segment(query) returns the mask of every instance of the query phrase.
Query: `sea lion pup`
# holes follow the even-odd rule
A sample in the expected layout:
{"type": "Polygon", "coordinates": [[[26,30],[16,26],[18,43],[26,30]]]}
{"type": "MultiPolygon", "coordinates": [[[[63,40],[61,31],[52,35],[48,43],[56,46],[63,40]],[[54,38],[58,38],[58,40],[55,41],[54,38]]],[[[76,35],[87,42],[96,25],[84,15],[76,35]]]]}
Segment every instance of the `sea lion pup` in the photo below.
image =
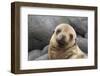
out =
{"type": "Polygon", "coordinates": [[[65,23],[61,24],[60,24],[56,27],[54,32],[50,40],[49,48],[48,49],[48,53],[49,59],[71,59],[86,58],[87,57],[85,53],[79,48],[76,42],[76,33],[72,26],[68,24],[63,24],[65,23]]]}

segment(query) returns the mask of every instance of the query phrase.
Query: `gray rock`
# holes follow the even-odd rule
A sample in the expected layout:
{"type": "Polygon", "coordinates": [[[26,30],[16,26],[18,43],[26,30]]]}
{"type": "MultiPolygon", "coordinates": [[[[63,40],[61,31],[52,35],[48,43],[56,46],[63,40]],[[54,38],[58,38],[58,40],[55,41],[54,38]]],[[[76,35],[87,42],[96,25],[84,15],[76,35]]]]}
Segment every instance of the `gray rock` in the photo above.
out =
{"type": "Polygon", "coordinates": [[[35,59],[40,57],[44,58],[41,56],[45,56],[43,55],[48,53],[48,45],[44,47],[43,50],[33,50],[29,52],[28,56],[28,60],[35,60],[35,59]]]}
{"type": "Polygon", "coordinates": [[[35,59],[36,60],[48,60],[48,54],[45,54],[35,59]]]}
{"type": "Polygon", "coordinates": [[[45,46],[41,52],[41,55],[48,53],[48,46],[49,45],[45,46]]]}
{"type": "Polygon", "coordinates": [[[29,52],[28,56],[28,60],[34,60],[36,58],[40,57],[41,53],[40,50],[31,50],[33,51],[29,52]]]}
{"type": "Polygon", "coordinates": [[[78,38],[84,38],[80,35],[77,35],[78,38]]]}
{"type": "Polygon", "coordinates": [[[82,35],[84,38],[84,36],[87,32],[88,30],[88,26],[86,25],[88,24],[87,20],[88,22],[87,17],[79,18],[81,17],[74,18],[76,17],[69,17],[70,24],[71,24],[78,34],[82,35]]]}
{"type": "Polygon", "coordinates": [[[83,52],[88,53],[88,39],[84,38],[79,38],[81,37],[77,38],[77,43],[80,48],[83,52]]]}
{"type": "Polygon", "coordinates": [[[88,33],[86,33],[85,36],[85,38],[88,38],[88,33]]]}

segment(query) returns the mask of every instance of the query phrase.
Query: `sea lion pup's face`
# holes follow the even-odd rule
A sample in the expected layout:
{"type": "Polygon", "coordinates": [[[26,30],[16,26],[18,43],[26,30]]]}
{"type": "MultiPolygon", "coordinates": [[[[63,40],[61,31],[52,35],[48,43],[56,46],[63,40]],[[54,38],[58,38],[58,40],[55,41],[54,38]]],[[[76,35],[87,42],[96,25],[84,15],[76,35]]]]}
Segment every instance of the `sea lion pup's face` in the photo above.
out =
{"type": "Polygon", "coordinates": [[[52,36],[50,41],[50,45],[57,48],[68,48],[74,45],[75,44],[76,34],[76,33],[71,25],[67,24],[59,24],[55,29],[55,30],[52,36]]]}

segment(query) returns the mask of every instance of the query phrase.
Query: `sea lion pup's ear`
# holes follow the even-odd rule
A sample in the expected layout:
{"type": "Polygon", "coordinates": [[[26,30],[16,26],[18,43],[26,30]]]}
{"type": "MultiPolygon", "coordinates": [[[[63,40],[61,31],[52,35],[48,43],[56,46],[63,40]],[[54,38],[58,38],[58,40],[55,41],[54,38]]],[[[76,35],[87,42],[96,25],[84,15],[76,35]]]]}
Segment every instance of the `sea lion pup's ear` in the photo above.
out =
{"type": "Polygon", "coordinates": [[[73,38],[73,35],[71,33],[70,35],[70,40],[74,39],[73,38]]]}

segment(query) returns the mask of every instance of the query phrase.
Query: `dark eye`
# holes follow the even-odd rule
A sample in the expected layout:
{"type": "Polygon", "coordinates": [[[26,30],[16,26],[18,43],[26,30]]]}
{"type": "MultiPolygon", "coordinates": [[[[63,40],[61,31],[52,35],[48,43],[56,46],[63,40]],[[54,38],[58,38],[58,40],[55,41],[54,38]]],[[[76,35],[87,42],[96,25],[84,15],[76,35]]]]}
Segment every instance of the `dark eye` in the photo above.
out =
{"type": "Polygon", "coordinates": [[[61,31],[59,28],[56,32],[56,34],[59,34],[61,31]]]}
{"type": "Polygon", "coordinates": [[[73,38],[73,34],[70,34],[70,40],[74,39],[73,38]]]}

